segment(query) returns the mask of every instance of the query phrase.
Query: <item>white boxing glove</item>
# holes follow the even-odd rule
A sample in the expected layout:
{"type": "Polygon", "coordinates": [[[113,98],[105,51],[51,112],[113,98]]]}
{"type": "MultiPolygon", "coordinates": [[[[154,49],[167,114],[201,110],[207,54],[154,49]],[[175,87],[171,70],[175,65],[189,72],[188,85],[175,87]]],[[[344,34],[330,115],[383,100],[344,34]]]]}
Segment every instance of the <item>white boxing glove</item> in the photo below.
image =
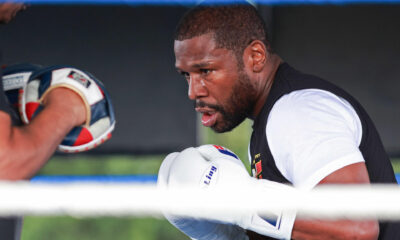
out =
{"type": "MultiPolygon", "coordinates": [[[[170,214],[164,213],[167,220],[173,225],[192,239],[195,240],[249,240],[243,228],[234,225],[219,223],[202,219],[193,218],[176,216],[170,214]]],[[[160,168],[158,176],[157,185],[159,188],[164,189],[168,188],[169,182],[169,177],[171,174],[171,165],[173,165],[176,158],[180,156],[180,153],[175,152],[168,155],[164,160],[160,168]]]]}
{"type": "MultiPolygon", "coordinates": [[[[211,145],[204,145],[197,148],[190,148],[186,149],[180,153],[174,153],[165,160],[165,164],[168,165],[169,172],[165,177],[165,184],[169,187],[177,188],[182,187],[188,187],[201,189],[208,188],[243,188],[243,189],[256,187],[258,191],[291,190],[291,187],[278,183],[262,179],[260,180],[250,177],[246,169],[240,159],[233,153],[227,149],[219,146],[211,145]]],[[[255,212],[245,212],[220,215],[212,215],[206,220],[235,225],[239,226],[244,229],[250,230],[262,235],[272,237],[278,239],[290,239],[296,215],[294,211],[270,211],[267,217],[261,217],[255,212]]],[[[246,202],[245,204],[252,204],[246,202]]]]}

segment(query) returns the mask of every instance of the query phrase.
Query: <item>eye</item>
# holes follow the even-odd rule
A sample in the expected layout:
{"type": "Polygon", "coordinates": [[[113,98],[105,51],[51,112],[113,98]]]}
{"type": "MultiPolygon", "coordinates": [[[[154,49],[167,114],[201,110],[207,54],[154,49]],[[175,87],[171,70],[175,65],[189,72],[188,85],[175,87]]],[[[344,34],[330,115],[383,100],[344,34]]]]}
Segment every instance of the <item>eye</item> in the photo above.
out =
{"type": "Polygon", "coordinates": [[[180,73],[187,81],[190,77],[190,74],[187,72],[180,72],[180,73]]]}
{"type": "Polygon", "coordinates": [[[200,72],[205,75],[207,75],[213,72],[213,70],[211,69],[200,69],[200,72]]]}

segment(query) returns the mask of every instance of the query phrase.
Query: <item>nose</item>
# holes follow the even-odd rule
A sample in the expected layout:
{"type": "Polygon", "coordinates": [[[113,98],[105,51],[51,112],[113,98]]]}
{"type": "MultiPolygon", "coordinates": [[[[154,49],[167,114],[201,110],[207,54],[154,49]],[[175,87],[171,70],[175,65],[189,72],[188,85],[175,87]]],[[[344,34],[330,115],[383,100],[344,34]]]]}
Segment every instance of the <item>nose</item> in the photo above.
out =
{"type": "Polygon", "coordinates": [[[206,96],[208,92],[206,87],[204,83],[204,80],[200,77],[195,75],[191,75],[189,81],[188,91],[188,95],[189,99],[194,100],[198,99],[197,98],[206,96]]]}

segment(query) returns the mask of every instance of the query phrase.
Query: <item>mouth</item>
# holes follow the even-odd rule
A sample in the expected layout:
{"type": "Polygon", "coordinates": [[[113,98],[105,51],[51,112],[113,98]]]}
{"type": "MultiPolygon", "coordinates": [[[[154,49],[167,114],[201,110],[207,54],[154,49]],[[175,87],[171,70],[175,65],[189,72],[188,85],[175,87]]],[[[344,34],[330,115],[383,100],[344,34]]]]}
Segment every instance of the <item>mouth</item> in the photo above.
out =
{"type": "Polygon", "coordinates": [[[211,127],[212,126],[216,123],[217,117],[217,111],[213,109],[207,108],[200,108],[199,107],[195,108],[196,111],[202,114],[201,121],[203,125],[203,126],[207,127],[211,127]]]}

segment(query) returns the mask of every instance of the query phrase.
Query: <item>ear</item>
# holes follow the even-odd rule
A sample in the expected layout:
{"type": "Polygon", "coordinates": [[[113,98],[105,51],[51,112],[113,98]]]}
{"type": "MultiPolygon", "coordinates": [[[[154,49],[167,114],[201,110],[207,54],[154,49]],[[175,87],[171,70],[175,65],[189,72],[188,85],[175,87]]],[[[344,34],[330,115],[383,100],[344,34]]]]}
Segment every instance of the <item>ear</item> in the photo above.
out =
{"type": "Polygon", "coordinates": [[[262,71],[266,62],[267,55],[267,51],[266,47],[263,42],[258,40],[254,40],[247,46],[244,52],[244,59],[246,62],[249,69],[250,70],[257,73],[262,71]]]}

